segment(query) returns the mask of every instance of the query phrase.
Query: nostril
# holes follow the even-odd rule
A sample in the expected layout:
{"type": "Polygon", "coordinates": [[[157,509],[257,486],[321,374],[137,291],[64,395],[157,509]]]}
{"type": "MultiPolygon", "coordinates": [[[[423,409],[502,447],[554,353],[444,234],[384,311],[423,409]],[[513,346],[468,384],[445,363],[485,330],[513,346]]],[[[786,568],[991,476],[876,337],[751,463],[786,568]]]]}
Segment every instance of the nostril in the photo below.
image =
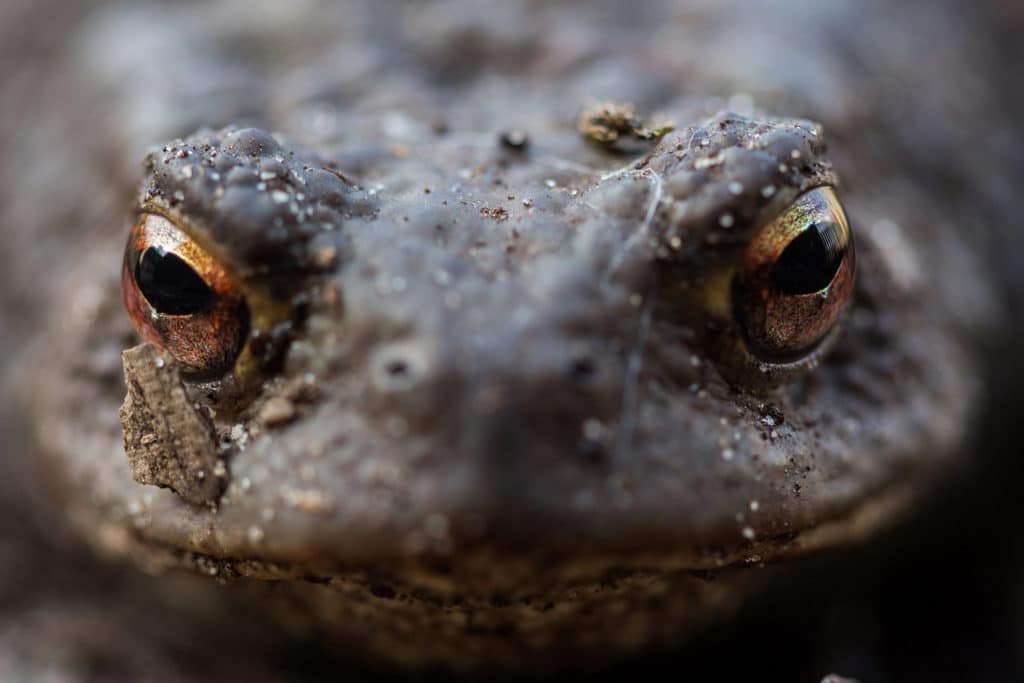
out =
{"type": "Polygon", "coordinates": [[[583,461],[596,465],[607,461],[607,451],[604,443],[583,437],[578,441],[576,447],[577,453],[583,461]]]}
{"type": "Polygon", "coordinates": [[[386,373],[392,377],[392,378],[399,379],[407,375],[410,371],[408,363],[403,359],[393,359],[386,364],[385,369],[386,373]]]}
{"type": "Polygon", "coordinates": [[[569,362],[568,373],[571,379],[579,383],[586,383],[592,380],[597,373],[597,365],[595,361],[592,357],[585,355],[575,357],[569,362]]]}
{"type": "Polygon", "coordinates": [[[404,342],[386,346],[375,353],[371,363],[371,374],[374,385],[379,389],[386,392],[397,392],[409,390],[419,383],[426,374],[429,367],[427,353],[421,345],[411,342],[404,342]]]}

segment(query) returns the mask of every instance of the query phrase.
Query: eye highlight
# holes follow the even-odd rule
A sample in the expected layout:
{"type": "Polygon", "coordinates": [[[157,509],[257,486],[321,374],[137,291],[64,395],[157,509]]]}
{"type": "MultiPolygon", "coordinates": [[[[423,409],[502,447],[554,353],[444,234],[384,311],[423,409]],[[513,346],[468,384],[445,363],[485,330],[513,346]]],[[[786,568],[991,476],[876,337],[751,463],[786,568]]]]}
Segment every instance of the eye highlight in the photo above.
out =
{"type": "Polygon", "coordinates": [[[763,227],[748,247],[740,262],[733,281],[732,292],[734,310],[751,351],[763,360],[771,362],[789,362],[811,351],[833,326],[851,297],[855,272],[855,259],[853,237],[845,214],[833,190],[822,186],[807,192],[796,199],[783,213],[763,227]]]}
{"type": "Polygon", "coordinates": [[[142,214],[132,230],[127,243],[122,271],[122,292],[126,308],[137,332],[144,340],[169,353],[189,374],[210,377],[222,374],[231,368],[243,345],[249,329],[249,311],[240,288],[224,267],[185,233],[164,217],[153,214],[142,214]]]}

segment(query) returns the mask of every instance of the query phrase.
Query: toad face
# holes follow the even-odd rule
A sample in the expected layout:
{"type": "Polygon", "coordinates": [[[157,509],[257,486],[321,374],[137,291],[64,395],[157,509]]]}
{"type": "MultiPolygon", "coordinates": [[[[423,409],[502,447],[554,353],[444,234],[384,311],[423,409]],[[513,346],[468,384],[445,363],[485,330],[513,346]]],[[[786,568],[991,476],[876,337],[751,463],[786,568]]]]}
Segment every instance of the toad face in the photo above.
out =
{"type": "MultiPolygon", "coordinates": [[[[985,280],[949,218],[926,211],[904,226],[884,219],[895,196],[863,181],[848,198],[829,159],[822,127],[804,120],[722,110],[719,98],[695,92],[666,101],[674,127],[613,149],[594,145],[561,116],[565,103],[543,94],[514,104],[527,133],[472,128],[471,96],[444,127],[410,115],[345,112],[346,136],[314,135],[287,117],[279,134],[238,126],[200,131],[150,153],[130,228],[89,252],[71,281],[64,333],[50,344],[39,414],[61,416],[59,429],[40,429],[75,522],[99,545],[153,567],[189,567],[224,577],[268,579],[306,601],[305,617],[345,641],[367,643],[373,652],[411,661],[481,663],[563,651],[618,651],[671,637],[735,601],[754,566],[864,535],[904,506],[923,479],[959,450],[976,394],[979,358],[963,323],[968,309],[982,328],[991,312],[985,280]],[[926,279],[921,263],[946,262],[948,281],[979,283],[953,297],[926,279]],[[118,310],[123,298],[145,344],[125,352],[125,384],[109,359],[135,342],[118,310]],[[105,269],[130,232],[120,283],[105,269]],[[611,633],[607,619],[627,611],[629,627],[611,633]]],[[[898,198],[917,208],[928,203],[908,191],[898,198]]]]}

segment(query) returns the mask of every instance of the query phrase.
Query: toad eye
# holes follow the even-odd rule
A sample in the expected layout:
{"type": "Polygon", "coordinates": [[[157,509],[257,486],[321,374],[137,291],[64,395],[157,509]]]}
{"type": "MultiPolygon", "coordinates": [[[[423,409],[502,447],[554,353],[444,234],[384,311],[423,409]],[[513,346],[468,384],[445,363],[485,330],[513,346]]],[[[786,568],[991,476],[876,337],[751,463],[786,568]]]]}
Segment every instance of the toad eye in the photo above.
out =
{"type": "Polygon", "coordinates": [[[169,353],[189,374],[210,377],[222,374],[231,368],[244,343],[249,328],[249,311],[240,287],[221,264],[186,234],[167,219],[153,214],[142,214],[132,230],[126,248],[122,273],[122,292],[126,308],[138,334],[146,341],[169,353]]]}
{"type": "Polygon", "coordinates": [[[812,351],[833,326],[852,295],[855,270],[854,238],[843,210],[832,188],[822,187],[807,192],[799,197],[779,216],[763,227],[748,247],[740,262],[733,281],[732,292],[734,312],[743,330],[747,344],[755,355],[768,362],[790,362],[812,351]]]}

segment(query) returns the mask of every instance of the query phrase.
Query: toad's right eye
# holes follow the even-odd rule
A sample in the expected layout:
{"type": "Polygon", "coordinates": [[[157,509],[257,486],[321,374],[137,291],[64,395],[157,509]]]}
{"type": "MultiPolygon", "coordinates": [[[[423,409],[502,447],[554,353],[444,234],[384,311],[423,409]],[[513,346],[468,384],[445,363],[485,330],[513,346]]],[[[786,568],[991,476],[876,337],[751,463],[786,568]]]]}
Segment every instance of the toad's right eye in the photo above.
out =
{"type": "Polygon", "coordinates": [[[211,377],[225,373],[231,368],[244,343],[249,328],[249,312],[241,289],[225,268],[185,233],[164,217],[143,213],[133,228],[126,247],[122,276],[122,291],[126,307],[137,332],[142,338],[169,353],[189,374],[211,377]]]}

